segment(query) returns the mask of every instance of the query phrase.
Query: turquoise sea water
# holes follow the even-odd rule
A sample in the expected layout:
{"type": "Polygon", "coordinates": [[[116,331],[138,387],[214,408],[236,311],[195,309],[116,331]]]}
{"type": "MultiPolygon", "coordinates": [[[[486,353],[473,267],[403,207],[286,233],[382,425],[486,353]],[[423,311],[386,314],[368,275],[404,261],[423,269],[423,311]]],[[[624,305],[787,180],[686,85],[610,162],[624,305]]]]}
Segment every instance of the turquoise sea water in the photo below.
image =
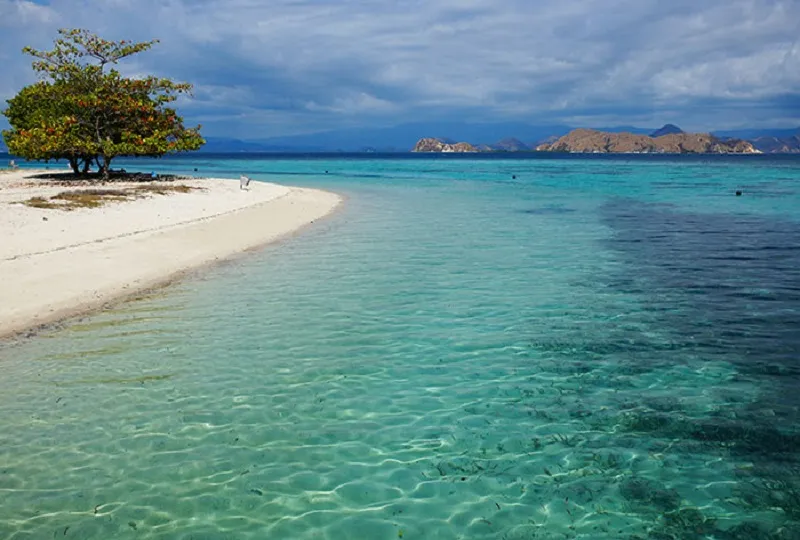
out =
{"type": "Polygon", "coordinates": [[[0,538],[263,539],[702,539],[800,539],[800,160],[794,159],[275,159],[206,157],[139,164],[145,170],[237,176],[329,189],[348,196],[343,210],[297,237],[201,273],[172,287],[25,341],[0,345],[0,538]]]}

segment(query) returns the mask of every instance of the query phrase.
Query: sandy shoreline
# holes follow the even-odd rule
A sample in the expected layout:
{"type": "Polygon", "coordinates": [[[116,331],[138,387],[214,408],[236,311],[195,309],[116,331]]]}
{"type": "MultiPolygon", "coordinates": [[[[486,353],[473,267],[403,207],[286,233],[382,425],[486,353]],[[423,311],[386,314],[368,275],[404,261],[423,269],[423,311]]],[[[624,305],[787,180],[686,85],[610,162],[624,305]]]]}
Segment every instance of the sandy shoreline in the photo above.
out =
{"type": "Polygon", "coordinates": [[[240,191],[238,180],[192,179],[147,185],[184,185],[193,189],[187,193],[150,194],[131,200],[107,203],[97,208],[81,208],[70,210],[31,207],[19,203],[39,196],[46,200],[61,192],[96,188],[127,190],[139,188],[143,185],[116,183],[100,186],[66,186],[31,178],[31,171],[0,173],[0,338],[8,337],[73,316],[99,309],[108,304],[170,282],[189,271],[275,241],[332,212],[342,200],[338,195],[324,191],[253,182],[248,191],[240,191]]]}

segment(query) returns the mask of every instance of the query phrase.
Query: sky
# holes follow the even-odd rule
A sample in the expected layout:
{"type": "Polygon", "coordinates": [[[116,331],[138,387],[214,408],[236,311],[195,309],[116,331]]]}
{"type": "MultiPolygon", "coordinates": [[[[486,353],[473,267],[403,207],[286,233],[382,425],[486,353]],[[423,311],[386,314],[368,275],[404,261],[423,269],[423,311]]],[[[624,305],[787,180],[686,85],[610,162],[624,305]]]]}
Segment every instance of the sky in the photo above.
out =
{"type": "Polygon", "coordinates": [[[161,40],[159,45],[119,66],[126,75],[155,74],[194,84],[194,98],[180,102],[179,109],[189,124],[202,123],[204,135],[256,139],[350,128],[374,128],[421,122],[564,124],[577,127],[626,125],[656,127],[671,121],[686,130],[704,131],[745,127],[800,127],[800,0],[151,0],[0,0],[0,104],[36,79],[22,46],[50,49],[58,28],[85,28],[108,39],[161,40]]]}

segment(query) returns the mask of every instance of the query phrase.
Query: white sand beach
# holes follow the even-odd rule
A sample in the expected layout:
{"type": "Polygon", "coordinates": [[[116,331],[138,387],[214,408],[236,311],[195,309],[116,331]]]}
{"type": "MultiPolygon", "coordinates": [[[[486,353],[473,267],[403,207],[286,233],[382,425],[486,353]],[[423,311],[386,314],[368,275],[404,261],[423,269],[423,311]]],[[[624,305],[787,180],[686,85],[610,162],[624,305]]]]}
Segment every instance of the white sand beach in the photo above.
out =
{"type": "Polygon", "coordinates": [[[238,180],[210,179],[181,179],[165,182],[89,184],[75,185],[34,178],[43,171],[0,172],[0,339],[69,317],[94,310],[142,291],[168,283],[186,272],[277,240],[329,214],[342,201],[338,195],[323,191],[253,181],[247,190],[240,190],[238,180]],[[125,200],[109,200],[106,192],[101,206],[66,209],[32,207],[22,203],[36,196],[43,206],[66,203],[61,199],[51,199],[60,193],[100,189],[127,193],[125,200]]]}

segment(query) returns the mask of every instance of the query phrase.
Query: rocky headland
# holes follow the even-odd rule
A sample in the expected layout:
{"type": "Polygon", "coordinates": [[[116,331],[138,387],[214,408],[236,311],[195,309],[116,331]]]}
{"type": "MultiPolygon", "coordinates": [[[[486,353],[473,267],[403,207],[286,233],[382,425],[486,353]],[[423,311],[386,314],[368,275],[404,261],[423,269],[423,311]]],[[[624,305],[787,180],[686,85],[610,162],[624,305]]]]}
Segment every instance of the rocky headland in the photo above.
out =
{"type": "Polygon", "coordinates": [[[430,152],[453,153],[460,153],[477,152],[478,150],[472,145],[465,142],[449,143],[437,138],[423,138],[418,141],[412,151],[413,152],[430,152]]]}

